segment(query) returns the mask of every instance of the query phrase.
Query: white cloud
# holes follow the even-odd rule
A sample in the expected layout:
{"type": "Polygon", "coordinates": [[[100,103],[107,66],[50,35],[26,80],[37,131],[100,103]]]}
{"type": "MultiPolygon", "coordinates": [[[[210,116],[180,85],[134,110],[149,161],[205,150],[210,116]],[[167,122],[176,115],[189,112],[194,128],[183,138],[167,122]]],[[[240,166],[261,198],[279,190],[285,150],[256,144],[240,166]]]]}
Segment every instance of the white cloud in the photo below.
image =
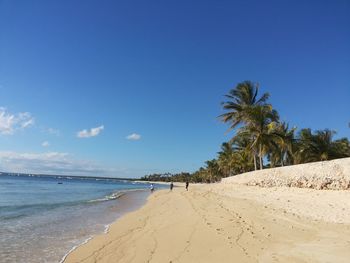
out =
{"type": "Polygon", "coordinates": [[[100,126],[95,128],[91,128],[90,130],[85,129],[81,131],[77,132],[77,137],[80,138],[86,138],[93,137],[99,135],[99,134],[103,129],[104,131],[104,126],[102,125],[100,126]]]}
{"type": "Polygon", "coordinates": [[[141,135],[139,134],[133,133],[129,135],[125,138],[129,140],[135,140],[133,141],[140,140],[141,139],[141,135]]]}
{"type": "Polygon", "coordinates": [[[9,113],[6,109],[1,107],[0,110],[0,134],[5,135],[11,135],[15,133],[15,131],[22,129],[28,128],[34,124],[34,119],[29,112],[24,112],[15,114],[9,113]]]}
{"type": "Polygon", "coordinates": [[[146,174],[154,173],[160,171],[157,169],[131,167],[131,168],[122,166],[116,167],[107,166],[104,164],[103,166],[91,160],[80,160],[68,153],[60,152],[51,152],[33,153],[35,152],[24,153],[4,151],[0,151],[0,172],[37,174],[62,175],[98,176],[128,178],[140,177],[146,174]]]}
{"type": "Polygon", "coordinates": [[[119,171],[105,169],[90,161],[78,160],[74,159],[70,154],[57,152],[35,153],[2,152],[0,152],[0,170],[5,172],[51,174],[55,174],[60,175],[64,174],[69,175],[109,176],[119,171]]]}
{"type": "Polygon", "coordinates": [[[44,141],[42,144],[43,147],[47,147],[51,145],[50,144],[48,141],[44,141]]]}

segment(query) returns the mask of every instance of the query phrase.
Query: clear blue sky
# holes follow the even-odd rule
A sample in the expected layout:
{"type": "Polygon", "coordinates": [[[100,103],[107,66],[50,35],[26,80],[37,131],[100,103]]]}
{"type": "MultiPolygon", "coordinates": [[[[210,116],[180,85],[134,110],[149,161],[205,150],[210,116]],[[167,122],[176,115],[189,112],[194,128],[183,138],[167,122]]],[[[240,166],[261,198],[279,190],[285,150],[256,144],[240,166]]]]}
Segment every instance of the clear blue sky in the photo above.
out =
{"type": "Polygon", "coordinates": [[[315,129],[331,128],[338,132],[338,137],[349,136],[350,106],[350,2],[345,0],[327,1],[130,1],[25,1],[0,0],[0,170],[105,175],[133,177],[154,172],[195,171],[207,160],[215,157],[221,143],[229,139],[233,134],[225,134],[227,127],[215,118],[222,113],[220,104],[224,95],[240,81],[247,80],[259,82],[263,92],[271,92],[271,102],[280,113],[282,119],[299,128],[308,127],[315,129]]]}

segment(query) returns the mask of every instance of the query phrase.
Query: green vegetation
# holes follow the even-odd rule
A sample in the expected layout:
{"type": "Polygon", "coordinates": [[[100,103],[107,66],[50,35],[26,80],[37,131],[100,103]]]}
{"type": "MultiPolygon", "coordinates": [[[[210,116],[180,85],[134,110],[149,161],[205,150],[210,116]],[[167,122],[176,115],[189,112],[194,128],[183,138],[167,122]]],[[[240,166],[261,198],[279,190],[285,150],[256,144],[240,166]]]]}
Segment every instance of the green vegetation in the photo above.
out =
{"type": "Polygon", "coordinates": [[[227,100],[221,104],[223,108],[226,112],[219,116],[222,122],[229,124],[230,129],[235,131],[234,137],[228,142],[223,143],[216,159],[210,160],[205,162],[205,166],[191,174],[187,173],[173,174],[154,174],[143,177],[142,180],[157,181],[175,181],[182,182],[187,180],[191,182],[214,182],[219,181],[222,177],[226,177],[254,170],[289,165],[320,161],[330,160],[339,158],[350,157],[350,144],[348,138],[343,138],[333,141],[334,131],[326,129],[313,132],[310,128],[301,129],[298,133],[296,127],[290,128],[288,123],[280,121],[279,115],[272,105],[268,103],[269,94],[265,93],[260,97],[258,96],[259,86],[251,81],[246,81],[239,84],[226,95],[227,100]],[[267,161],[266,165],[263,161],[267,161]]]}

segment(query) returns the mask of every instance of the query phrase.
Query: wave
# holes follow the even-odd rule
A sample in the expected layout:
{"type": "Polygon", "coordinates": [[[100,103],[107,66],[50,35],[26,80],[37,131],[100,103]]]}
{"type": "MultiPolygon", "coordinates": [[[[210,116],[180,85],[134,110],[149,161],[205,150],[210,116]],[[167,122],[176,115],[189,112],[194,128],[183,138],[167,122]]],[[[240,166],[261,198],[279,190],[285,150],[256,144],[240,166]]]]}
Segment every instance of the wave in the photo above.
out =
{"type": "Polygon", "coordinates": [[[129,189],[123,190],[116,192],[113,193],[104,197],[104,198],[95,199],[87,201],[88,203],[101,202],[114,200],[119,198],[126,194],[131,192],[142,191],[146,191],[146,189],[139,188],[141,189],[129,189]]]}
{"type": "Polygon", "coordinates": [[[43,208],[47,209],[65,206],[72,206],[82,203],[79,201],[69,201],[71,202],[52,203],[31,204],[21,205],[16,205],[0,206],[0,212],[3,211],[14,211],[28,209],[39,209],[43,208]]]}
{"type": "Polygon", "coordinates": [[[145,189],[127,189],[112,193],[104,197],[95,199],[87,200],[71,201],[67,202],[53,203],[30,204],[20,205],[12,205],[0,206],[0,220],[9,220],[27,216],[27,215],[31,215],[34,211],[38,211],[49,210],[65,207],[70,207],[87,204],[91,204],[115,200],[123,196],[128,193],[138,191],[145,191],[145,189]]]}
{"type": "Polygon", "coordinates": [[[118,192],[114,193],[110,195],[108,195],[103,198],[95,199],[87,201],[88,203],[101,202],[107,201],[114,200],[124,195],[126,193],[122,192],[118,192]]]}
{"type": "Polygon", "coordinates": [[[14,215],[8,215],[0,216],[0,220],[5,220],[3,221],[7,220],[11,220],[21,218],[27,216],[24,214],[16,214],[14,215]]]}
{"type": "Polygon", "coordinates": [[[34,204],[20,205],[4,206],[0,206],[0,220],[9,221],[14,220],[33,215],[34,214],[38,213],[63,207],[70,207],[75,206],[80,204],[82,203],[77,201],[75,202],[68,202],[45,204],[34,204]]]}

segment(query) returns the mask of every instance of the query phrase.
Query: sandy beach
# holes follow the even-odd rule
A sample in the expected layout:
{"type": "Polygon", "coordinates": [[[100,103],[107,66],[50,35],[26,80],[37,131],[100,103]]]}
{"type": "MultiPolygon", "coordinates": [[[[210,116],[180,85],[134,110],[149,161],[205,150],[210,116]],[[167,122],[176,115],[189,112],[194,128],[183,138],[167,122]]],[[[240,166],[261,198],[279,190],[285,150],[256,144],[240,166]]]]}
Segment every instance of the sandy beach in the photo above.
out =
{"type": "Polygon", "coordinates": [[[350,254],[350,191],[338,191],[291,188],[263,188],[256,186],[233,185],[219,183],[210,185],[191,185],[187,192],[181,184],[172,191],[166,190],[157,191],[149,197],[147,203],[141,208],[124,216],[112,225],[108,233],[97,236],[74,251],[66,258],[65,262],[213,262],[349,262],[350,254]]]}

